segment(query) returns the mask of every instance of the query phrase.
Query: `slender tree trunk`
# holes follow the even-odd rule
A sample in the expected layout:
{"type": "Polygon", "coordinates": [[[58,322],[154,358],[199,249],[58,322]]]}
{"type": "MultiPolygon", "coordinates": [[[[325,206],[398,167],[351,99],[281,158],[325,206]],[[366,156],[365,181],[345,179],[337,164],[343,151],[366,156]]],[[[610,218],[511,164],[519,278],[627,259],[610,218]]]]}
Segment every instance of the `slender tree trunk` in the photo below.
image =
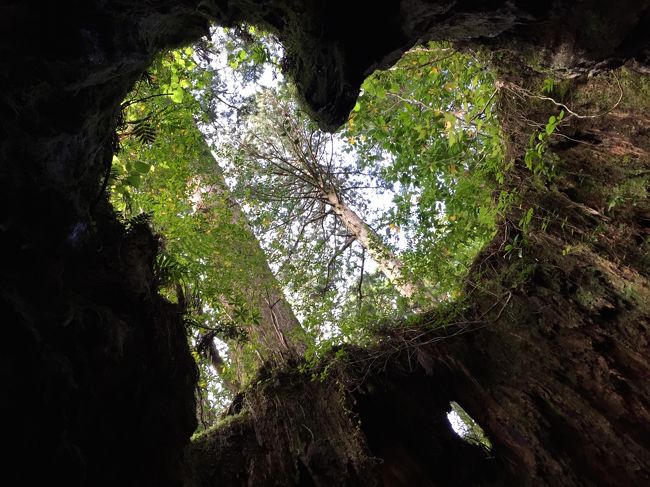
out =
{"type": "Polygon", "coordinates": [[[333,210],[345,227],[356,239],[376,262],[381,271],[391,282],[402,296],[410,299],[419,291],[425,291],[419,286],[405,278],[403,270],[403,265],[399,258],[384,244],[379,236],[365,223],[363,219],[340,198],[336,192],[332,191],[325,195],[333,210]]]}

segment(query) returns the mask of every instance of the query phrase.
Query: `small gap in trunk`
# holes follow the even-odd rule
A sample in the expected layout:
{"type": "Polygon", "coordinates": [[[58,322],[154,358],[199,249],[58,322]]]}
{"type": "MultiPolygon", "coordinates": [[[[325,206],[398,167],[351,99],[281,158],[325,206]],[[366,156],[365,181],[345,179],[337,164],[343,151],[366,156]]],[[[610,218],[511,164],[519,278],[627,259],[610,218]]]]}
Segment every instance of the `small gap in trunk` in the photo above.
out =
{"type": "Polygon", "coordinates": [[[450,404],[450,409],[446,415],[454,432],[466,442],[475,445],[483,447],[485,450],[490,451],[492,447],[490,440],[484,431],[476,421],[456,402],[452,401],[450,404]]]}

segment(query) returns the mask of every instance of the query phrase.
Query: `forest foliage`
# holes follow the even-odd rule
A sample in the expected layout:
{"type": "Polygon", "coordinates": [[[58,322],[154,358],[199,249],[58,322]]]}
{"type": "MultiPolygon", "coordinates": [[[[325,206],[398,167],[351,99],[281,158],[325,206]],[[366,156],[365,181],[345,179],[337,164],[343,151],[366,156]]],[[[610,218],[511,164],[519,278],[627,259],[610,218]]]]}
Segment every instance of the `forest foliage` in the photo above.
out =
{"type": "Polygon", "coordinates": [[[234,380],[240,388],[253,376],[263,354],[251,333],[264,317],[245,290],[260,286],[258,270],[269,266],[300,322],[296,332],[308,363],[338,343],[368,344],[379,339],[378,330],[443,301],[454,303],[463,293],[463,279],[473,258],[494,233],[499,212],[498,184],[503,181],[503,148],[493,105],[496,91],[491,72],[472,55],[459,53],[444,43],[413,48],[391,69],[375,73],[363,84],[362,93],[346,125],[334,134],[323,133],[307,118],[289,82],[282,76],[282,51],[269,36],[249,28],[219,32],[195,47],[162,54],[124,102],[119,151],[114,158],[109,190],[114,207],[127,220],[146,214],[164,245],[156,266],[161,292],[186,308],[187,330],[202,372],[204,415],[209,423],[215,404],[224,404],[231,392],[223,384],[234,380]],[[371,235],[369,247],[343,221],[326,195],[333,192],[359,217],[371,235]],[[399,282],[412,284],[418,292],[406,297],[377,264],[382,255],[394,258],[400,267],[399,282]],[[209,332],[224,362],[218,374],[198,346],[209,332]],[[233,207],[242,212],[243,218],[233,218],[233,207]]]}

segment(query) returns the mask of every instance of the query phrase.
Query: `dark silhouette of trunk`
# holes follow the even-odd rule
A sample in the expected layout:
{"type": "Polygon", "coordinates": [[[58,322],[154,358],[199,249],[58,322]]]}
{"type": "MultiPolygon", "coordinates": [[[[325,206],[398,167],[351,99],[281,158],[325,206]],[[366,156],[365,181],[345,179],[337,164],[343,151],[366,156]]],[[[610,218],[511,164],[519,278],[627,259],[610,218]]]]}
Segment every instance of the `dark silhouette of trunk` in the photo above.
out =
{"type": "MultiPolygon", "coordinates": [[[[190,42],[207,32],[208,18],[229,26],[243,20],[272,29],[288,47],[285,63],[307,107],[323,128],[336,128],[352,108],[363,78],[376,68],[389,66],[404,50],[423,39],[443,39],[492,48],[511,76],[521,69],[507,58],[513,52],[530,65],[548,67],[568,76],[605,71],[628,61],[636,71],[648,73],[650,23],[647,0],[621,2],[516,1],[432,3],[418,2],[243,1],[49,2],[5,2],[0,8],[0,245],[4,259],[0,274],[0,305],[4,334],[0,345],[3,433],[9,447],[3,458],[3,482],[8,485],[181,485],[186,482],[182,451],[196,425],[194,399],[196,374],[177,307],[158,297],[153,269],[157,244],[145,224],[120,225],[105,201],[104,190],[115,145],[114,135],[121,101],[158,50],[190,42]]],[[[214,477],[226,485],[372,485],[373,480],[389,485],[490,485],[647,485],[649,422],[647,194],[629,192],[624,183],[648,173],[647,79],[635,80],[628,74],[618,75],[627,101],[616,106],[616,81],[602,111],[591,112],[606,87],[585,83],[571,107],[598,117],[574,119],[548,151],[559,158],[558,181],[526,193],[527,201],[554,216],[545,232],[531,229],[521,258],[498,253],[513,234],[508,223],[475,267],[491,278],[467,297],[467,311],[441,332],[394,338],[418,346],[348,351],[355,359],[343,372],[329,366],[331,380],[315,381],[295,370],[272,371],[231,409],[242,414],[191,448],[195,484],[214,477]],[[446,401],[455,400],[486,430],[494,446],[491,459],[456,439],[444,419],[446,401]]]]}

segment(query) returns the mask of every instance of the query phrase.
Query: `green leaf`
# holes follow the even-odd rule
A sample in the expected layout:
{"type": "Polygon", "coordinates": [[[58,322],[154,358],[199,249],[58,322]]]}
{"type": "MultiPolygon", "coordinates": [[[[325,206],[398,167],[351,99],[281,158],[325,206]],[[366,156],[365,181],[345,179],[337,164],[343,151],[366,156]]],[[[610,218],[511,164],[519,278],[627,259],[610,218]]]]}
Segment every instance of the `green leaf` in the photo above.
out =
{"type": "Polygon", "coordinates": [[[133,169],[137,172],[141,174],[145,174],[148,173],[151,167],[150,165],[143,162],[138,161],[134,161],[133,164],[133,169]]]}
{"type": "Polygon", "coordinates": [[[141,183],[141,179],[139,174],[132,174],[125,178],[125,182],[130,186],[136,189],[140,187],[141,183]]]}
{"type": "Polygon", "coordinates": [[[458,138],[454,132],[450,132],[448,135],[448,144],[450,148],[454,146],[457,143],[458,139],[458,138]]]}
{"type": "Polygon", "coordinates": [[[550,93],[553,91],[554,87],[554,80],[550,78],[548,78],[544,80],[542,90],[543,92],[550,93]]]}
{"type": "Polygon", "coordinates": [[[179,104],[183,102],[184,95],[184,91],[179,86],[179,88],[173,91],[170,97],[172,101],[179,104]]]}

